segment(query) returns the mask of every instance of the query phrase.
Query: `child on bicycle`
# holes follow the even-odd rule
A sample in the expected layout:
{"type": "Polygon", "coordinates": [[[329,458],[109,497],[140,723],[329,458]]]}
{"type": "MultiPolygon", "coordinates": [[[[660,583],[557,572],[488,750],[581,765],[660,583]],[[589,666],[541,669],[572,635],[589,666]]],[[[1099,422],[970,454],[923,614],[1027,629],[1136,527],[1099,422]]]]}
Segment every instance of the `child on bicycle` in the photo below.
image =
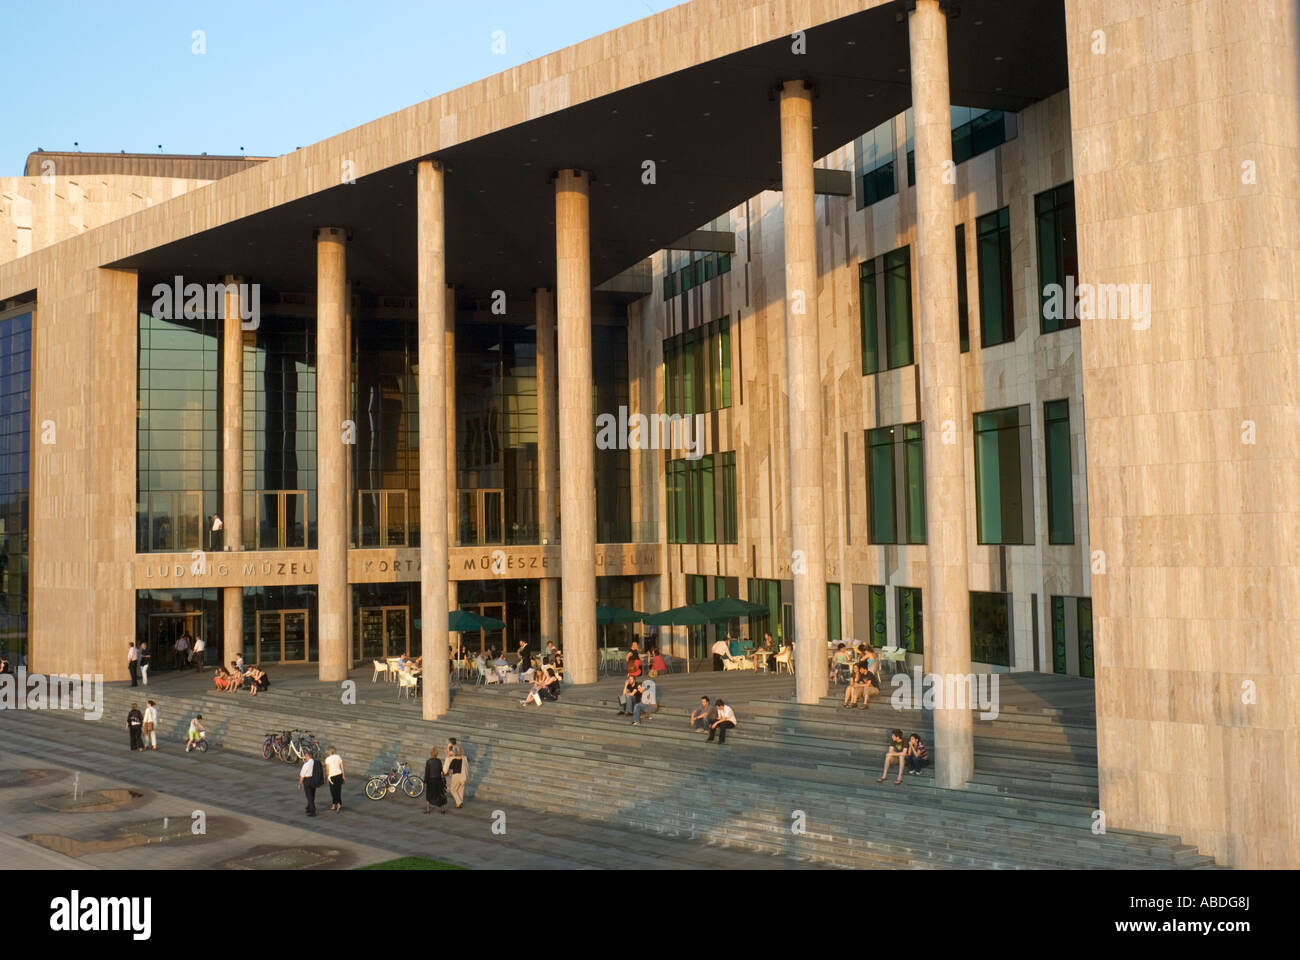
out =
{"type": "Polygon", "coordinates": [[[206,734],[206,729],[202,722],[202,714],[197,714],[190,722],[186,747],[186,752],[189,752],[197,747],[198,741],[206,734]]]}

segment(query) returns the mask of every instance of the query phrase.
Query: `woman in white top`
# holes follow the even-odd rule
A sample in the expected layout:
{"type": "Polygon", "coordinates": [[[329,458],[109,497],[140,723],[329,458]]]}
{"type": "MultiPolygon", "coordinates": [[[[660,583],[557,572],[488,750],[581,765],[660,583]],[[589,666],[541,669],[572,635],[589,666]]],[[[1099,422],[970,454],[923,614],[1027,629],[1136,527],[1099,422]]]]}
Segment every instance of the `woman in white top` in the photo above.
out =
{"type": "Polygon", "coordinates": [[[156,727],[158,720],[158,714],[154,701],[149,700],[143,715],[143,733],[145,741],[148,743],[152,750],[157,751],[156,740],[156,727]]]}
{"type": "Polygon", "coordinates": [[[719,698],[715,701],[716,719],[710,728],[708,741],[713,742],[716,734],[718,738],[717,742],[724,745],[727,730],[737,727],[737,723],[734,711],[719,698]]]}
{"type": "Polygon", "coordinates": [[[328,755],[324,758],[325,774],[330,789],[331,799],[331,812],[337,812],[341,810],[342,785],[345,781],[343,762],[335,747],[331,746],[328,755]]]}

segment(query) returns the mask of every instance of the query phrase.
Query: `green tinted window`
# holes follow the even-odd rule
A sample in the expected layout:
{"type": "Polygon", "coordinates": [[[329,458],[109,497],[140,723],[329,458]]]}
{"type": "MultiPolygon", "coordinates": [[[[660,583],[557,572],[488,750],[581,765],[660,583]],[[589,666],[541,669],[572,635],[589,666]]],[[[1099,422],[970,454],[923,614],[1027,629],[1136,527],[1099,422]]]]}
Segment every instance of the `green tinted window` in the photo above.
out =
{"type": "Polygon", "coordinates": [[[1045,433],[1048,505],[1049,544],[1071,544],[1075,542],[1069,406],[1068,400],[1058,400],[1045,403],[1045,433]]]}
{"type": "Polygon", "coordinates": [[[981,338],[981,347],[986,348],[1014,340],[1014,312],[1012,283],[1011,238],[1008,206],[979,218],[976,222],[981,338]]]}
{"type": "Polygon", "coordinates": [[[862,371],[864,375],[875,373],[880,369],[877,338],[878,313],[877,298],[876,260],[872,260],[860,264],[860,326],[862,357],[862,371]]]}
{"type": "Polygon", "coordinates": [[[893,437],[893,428],[883,428],[867,431],[868,488],[869,514],[869,542],[874,543],[897,543],[895,523],[896,506],[895,495],[893,437]]]}

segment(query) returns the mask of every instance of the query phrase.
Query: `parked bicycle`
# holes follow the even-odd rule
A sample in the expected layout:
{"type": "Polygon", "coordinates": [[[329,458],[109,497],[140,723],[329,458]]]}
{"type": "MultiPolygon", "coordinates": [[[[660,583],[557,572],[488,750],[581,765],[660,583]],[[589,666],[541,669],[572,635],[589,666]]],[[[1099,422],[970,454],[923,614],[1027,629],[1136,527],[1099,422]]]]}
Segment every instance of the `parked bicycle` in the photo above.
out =
{"type": "Polygon", "coordinates": [[[418,798],[423,795],[425,788],[423,779],[410,773],[406,761],[402,761],[390,774],[371,777],[366,784],[365,793],[368,798],[375,801],[381,800],[390,793],[394,793],[399,787],[409,798],[418,798]]]}
{"type": "Polygon", "coordinates": [[[305,761],[309,756],[317,761],[323,759],[323,751],[317,738],[312,733],[304,731],[300,732],[295,731],[290,738],[288,746],[291,759],[305,761]]]}
{"type": "Polygon", "coordinates": [[[262,751],[262,755],[265,760],[269,760],[275,757],[285,761],[288,756],[288,747],[291,736],[291,731],[266,733],[262,751]]]}

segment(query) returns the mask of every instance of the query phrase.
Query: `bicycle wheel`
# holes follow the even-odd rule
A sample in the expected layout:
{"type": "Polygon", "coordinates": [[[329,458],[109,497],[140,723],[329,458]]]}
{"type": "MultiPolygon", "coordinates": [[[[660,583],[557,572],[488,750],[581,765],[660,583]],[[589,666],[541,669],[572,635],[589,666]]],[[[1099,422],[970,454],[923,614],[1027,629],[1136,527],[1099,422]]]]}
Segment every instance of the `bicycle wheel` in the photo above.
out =
{"type": "Polygon", "coordinates": [[[205,738],[201,738],[197,743],[198,749],[202,752],[206,753],[208,749],[208,743],[205,738]]]}
{"type": "Polygon", "coordinates": [[[374,801],[378,801],[383,799],[387,793],[387,778],[383,776],[376,776],[368,779],[365,789],[365,795],[370,799],[374,801]]]}
{"type": "Polygon", "coordinates": [[[262,753],[263,759],[269,761],[275,754],[275,750],[272,741],[269,739],[264,742],[262,753]]]}
{"type": "Polygon", "coordinates": [[[409,798],[417,798],[423,795],[425,788],[425,784],[421,777],[416,776],[412,776],[408,779],[403,781],[402,786],[403,791],[409,798]]]}
{"type": "Polygon", "coordinates": [[[294,759],[288,743],[281,743],[276,746],[276,756],[283,762],[288,763],[292,763],[294,759]]]}

